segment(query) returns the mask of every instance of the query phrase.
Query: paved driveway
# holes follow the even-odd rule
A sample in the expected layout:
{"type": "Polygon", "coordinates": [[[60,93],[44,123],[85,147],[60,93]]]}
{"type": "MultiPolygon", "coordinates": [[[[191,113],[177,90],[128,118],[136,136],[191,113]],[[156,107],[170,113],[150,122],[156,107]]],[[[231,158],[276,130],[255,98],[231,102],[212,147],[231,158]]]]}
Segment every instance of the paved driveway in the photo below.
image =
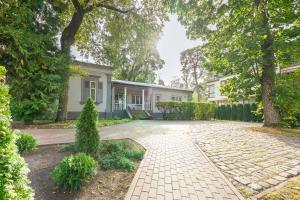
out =
{"type": "MultiPolygon", "coordinates": [[[[131,138],[142,144],[148,150],[140,166],[127,195],[126,199],[244,199],[228,180],[228,179],[246,195],[253,195],[282,182],[287,178],[299,174],[300,159],[295,155],[299,154],[300,138],[274,137],[276,136],[254,132],[244,129],[249,126],[256,126],[256,124],[214,121],[210,122],[204,121],[199,122],[187,121],[134,121],[126,124],[101,128],[100,132],[103,139],[131,138]]],[[[63,143],[74,141],[75,129],[41,129],[39,130],[25,130],[37,138],[39,144],[63,143]]]]}

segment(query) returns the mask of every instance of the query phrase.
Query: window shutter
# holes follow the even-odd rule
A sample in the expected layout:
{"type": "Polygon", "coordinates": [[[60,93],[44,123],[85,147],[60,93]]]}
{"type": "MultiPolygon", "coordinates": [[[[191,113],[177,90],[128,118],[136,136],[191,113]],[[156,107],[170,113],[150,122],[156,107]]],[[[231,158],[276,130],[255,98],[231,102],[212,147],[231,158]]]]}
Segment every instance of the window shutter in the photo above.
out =
{"type": "Polygon", "coordinates": [[[84,104],[86,102],[90,95],[89,93],[90,91],[90,84],[89,80],[83,79],[82,80],[81,95],[81,103],[84,104]]]}
{"type": "Polygon", "coordinates": [[[99,104],[101,104],[103,101],[103,82],[98,82],[97,93],[97,101],[95,101],[99,104]]]}

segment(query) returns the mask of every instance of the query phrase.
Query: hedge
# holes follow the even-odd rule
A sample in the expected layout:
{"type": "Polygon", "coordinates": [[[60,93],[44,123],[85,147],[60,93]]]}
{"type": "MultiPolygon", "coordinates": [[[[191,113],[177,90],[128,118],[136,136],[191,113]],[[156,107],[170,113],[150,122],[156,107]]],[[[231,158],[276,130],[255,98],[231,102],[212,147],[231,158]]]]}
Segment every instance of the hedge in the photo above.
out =
{"type": "Polygon", "coordinates": [[[216,108],[215,104],[209,103],[188,102],[170,101],[161,101],[156,103],[157,108],[162,112],[163,118],[165,120],[209,120],[213,118],[214,118],[216,108]]]}
{"type": "Polygon", "coordinates": [[[221,105],[216,108],[216,112],[215,117],[217,119],[225,120],[242,121],[251,122],[249,121],[256,122],[262,122],[263,120],[263,116],[260,114],[256,114],[257,106],[256,104],[235,104],[231,105],[221,105]]]}

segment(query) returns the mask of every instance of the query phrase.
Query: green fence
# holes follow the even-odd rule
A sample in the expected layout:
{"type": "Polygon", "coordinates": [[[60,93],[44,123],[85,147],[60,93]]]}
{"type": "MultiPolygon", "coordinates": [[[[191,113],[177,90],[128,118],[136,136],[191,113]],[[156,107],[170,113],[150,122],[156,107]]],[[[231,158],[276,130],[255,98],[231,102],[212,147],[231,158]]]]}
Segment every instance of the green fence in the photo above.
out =
{"type": "Polygon", "coordinates": [[[231,105],[222,105],[218,106],[216,110],[215,117],[216,119],[227,120],[240,121],[251,122],[262,122],[263,120],[263,116],[260,114],[256,114],[255,112],[257,109],[257,105],[255,104],[235,104],[231,105]]]}

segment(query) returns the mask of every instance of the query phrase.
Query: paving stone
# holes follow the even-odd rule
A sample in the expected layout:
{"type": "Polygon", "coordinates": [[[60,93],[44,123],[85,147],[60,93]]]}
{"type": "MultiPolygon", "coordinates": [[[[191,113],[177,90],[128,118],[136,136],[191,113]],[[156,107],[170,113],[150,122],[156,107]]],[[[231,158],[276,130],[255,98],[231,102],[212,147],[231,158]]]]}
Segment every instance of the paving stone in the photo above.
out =
{"type": "Polygon", "coordinates": [[[247,186],[253,189],[253,190],[260,191],[263,189],[261,185],[254,183],[252,183],[247,186]]]}
{"type": "Polygon", "coordinates": [[[265,181],[268,183],[269,183],[269,184],[274,186],[278,184],[280,181],[279,181],[275,179],[272,178],[265,181]]]}
{"type": "Polygon", "coordinates": [[[250,183],[252,181],[248,180],[250,179],[244,176],[237,176],[239,177],[234,177],[234,179],[244,185],[246,185],[250,183]]]}

